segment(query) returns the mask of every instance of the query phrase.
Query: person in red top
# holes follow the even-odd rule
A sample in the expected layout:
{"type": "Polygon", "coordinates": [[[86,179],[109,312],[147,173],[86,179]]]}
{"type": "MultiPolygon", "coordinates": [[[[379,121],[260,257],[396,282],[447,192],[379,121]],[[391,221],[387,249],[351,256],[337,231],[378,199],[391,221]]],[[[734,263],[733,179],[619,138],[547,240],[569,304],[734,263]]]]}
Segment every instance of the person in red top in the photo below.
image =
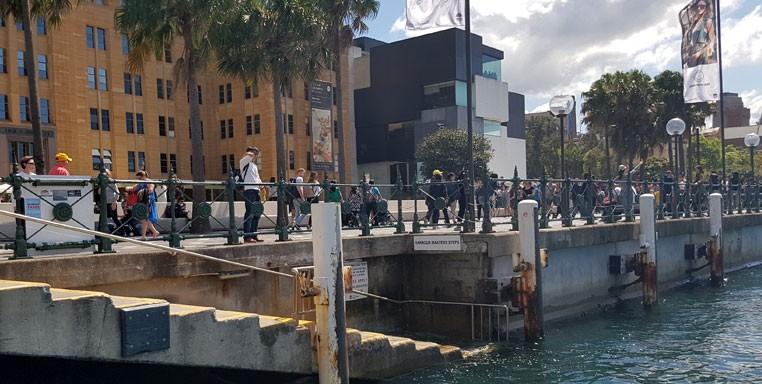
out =
{"type": "Polygon", "coordinates": [[[58,152],[55,157],[56,163],[52,168],[49,175],[54,175],[69,176],[70,174],[68,168],[68,163],[73,160],[67,154],[63,152],[58,152]]]}

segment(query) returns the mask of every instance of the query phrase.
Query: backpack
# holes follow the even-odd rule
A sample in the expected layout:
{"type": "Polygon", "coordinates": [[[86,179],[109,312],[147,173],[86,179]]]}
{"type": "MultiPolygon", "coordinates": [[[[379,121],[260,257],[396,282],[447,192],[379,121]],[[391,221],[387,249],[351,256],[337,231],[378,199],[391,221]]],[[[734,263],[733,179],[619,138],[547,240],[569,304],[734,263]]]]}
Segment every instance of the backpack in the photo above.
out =
{"type": "Polygon", "coordinates": [[[248,163],[243,169],[243,170],[236,169],[232,170],[233,176],[236,183],[243,183],[245,180],[245,176],[248,170],[251,163],[248,163]]]}

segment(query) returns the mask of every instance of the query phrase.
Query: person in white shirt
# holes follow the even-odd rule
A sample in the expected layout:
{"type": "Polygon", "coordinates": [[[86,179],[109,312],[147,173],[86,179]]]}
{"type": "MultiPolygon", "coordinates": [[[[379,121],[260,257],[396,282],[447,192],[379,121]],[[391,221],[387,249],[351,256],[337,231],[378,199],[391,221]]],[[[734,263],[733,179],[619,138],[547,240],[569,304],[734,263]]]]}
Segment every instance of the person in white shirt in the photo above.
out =
{"type": "Polygon", "coordinates": [[[29,176],[36,175],[36,167],[34,158],[31,156],[24,156],[19,160],[19,164],[21,168],[17,174],[23,178],[28,178],[29,176]]]}
{"type": "Polygon", "coordinates": [[[254,204],[261,201],[259,190],[261,182],[257,166],[255,162],[260,152],[258,148],[254,146],[248,146],[245,154],[239,163],[242,182],[248,185],[244,185],[245,210],[243,227],[244,235],[244,242],[249,243],[261,242],[257,235],[258,225],[260,216],[254,214],[254,204]]]}
{"type": "Polygon", "coordinates": [[[304,184],[304,180],[305,168],[299,168],[296,172],[295,182],[297,185],[296,190],[298,195],[293,197],[295,211],[294,226],[298,228],[302,224],[302,220],[308,216],[301,212],[301,205],[306,203],[305,198],[304,187],[300,184],[304,184]]]}

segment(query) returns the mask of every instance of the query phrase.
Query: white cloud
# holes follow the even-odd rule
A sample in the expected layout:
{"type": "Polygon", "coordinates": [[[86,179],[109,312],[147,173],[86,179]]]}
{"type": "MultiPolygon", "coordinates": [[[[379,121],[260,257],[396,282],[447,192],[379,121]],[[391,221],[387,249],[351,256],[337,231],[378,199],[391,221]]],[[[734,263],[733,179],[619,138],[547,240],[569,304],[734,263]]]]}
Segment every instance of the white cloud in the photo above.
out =
{"type": "Polygon", "coordinates": [[[745,106],[751,110],[751,115],[750,124],[755,125],[762,117],[762,92],[756,89],[738,93],[743,100],[745,106]]]}
{"type": "Polygon", "coordinates": [[[735,65],[752,64],[762,63],[762,5],[758,5],[748,14],[739,20],[727,20],[723,26],[723,66],[731,67],[735,65]]]}

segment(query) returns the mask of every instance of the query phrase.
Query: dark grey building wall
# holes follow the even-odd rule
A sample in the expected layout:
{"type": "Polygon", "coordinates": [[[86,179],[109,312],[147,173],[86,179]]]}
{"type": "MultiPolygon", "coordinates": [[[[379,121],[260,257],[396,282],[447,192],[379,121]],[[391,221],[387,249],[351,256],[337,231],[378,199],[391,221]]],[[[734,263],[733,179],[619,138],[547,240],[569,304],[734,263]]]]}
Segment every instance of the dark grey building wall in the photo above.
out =
{"type": "Polygon", "coordinates": [[[514,92],[509,92],[509,117],[507,133],[507,137],[514,138],[525,139],[525,96],[514,92]]]}

